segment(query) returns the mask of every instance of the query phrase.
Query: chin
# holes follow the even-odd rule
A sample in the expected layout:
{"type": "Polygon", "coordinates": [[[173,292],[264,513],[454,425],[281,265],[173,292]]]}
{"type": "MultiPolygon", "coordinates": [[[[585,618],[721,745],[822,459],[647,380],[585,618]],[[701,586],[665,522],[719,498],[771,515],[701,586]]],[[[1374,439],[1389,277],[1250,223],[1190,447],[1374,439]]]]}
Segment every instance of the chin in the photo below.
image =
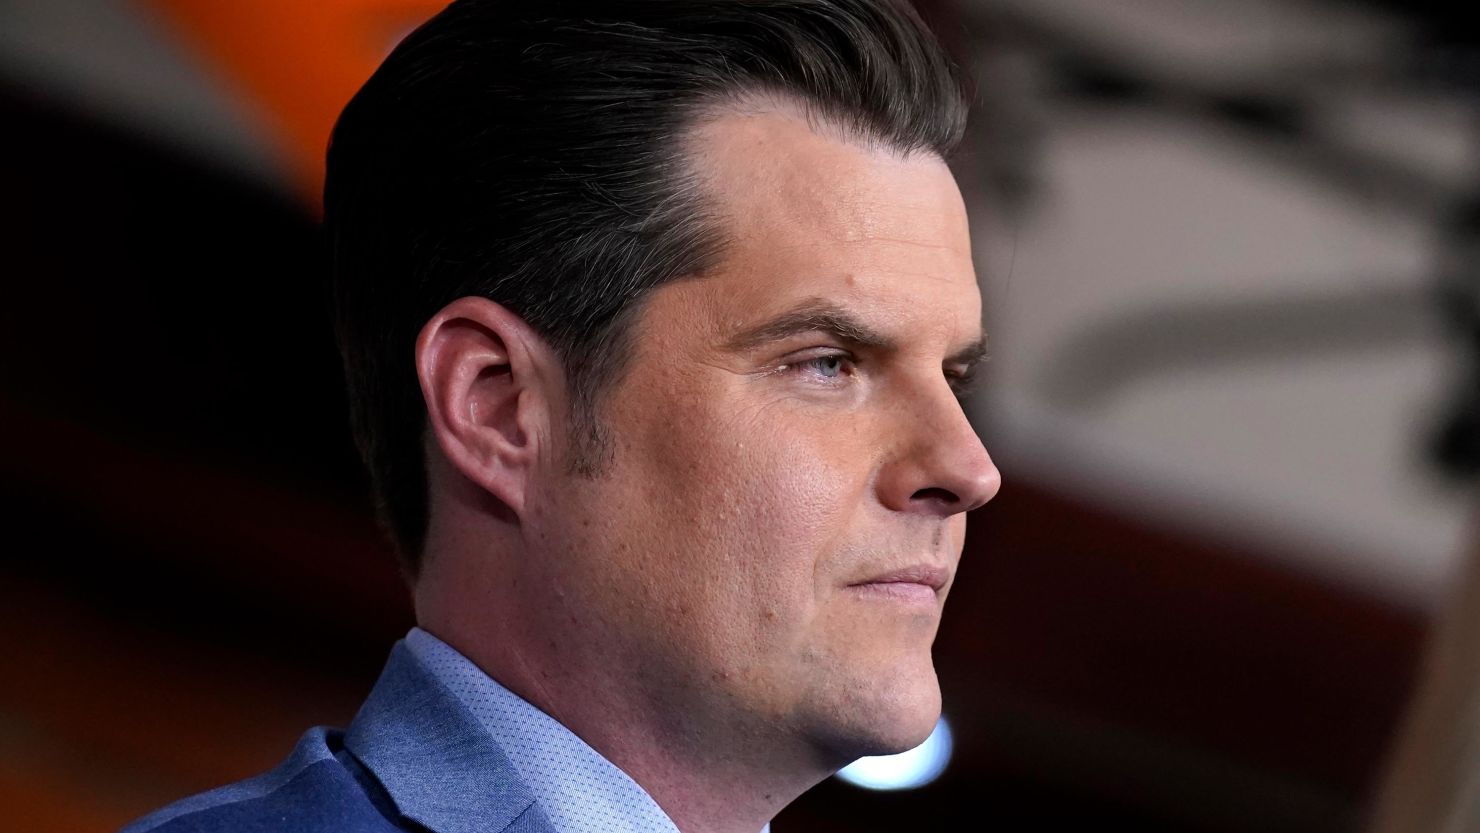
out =
{"type": "Polygon", "coordinates": [[[941,713],[941,697],[934,669],[928,666],[924,670],[896,677],[887,681],[876,679],[858,684],[838,693],[826,717],[825,726],[819,726],[826,747],[837,753],[837,758],[845,764],[860,757],[895,754],[912,748],[923,742],[932,732],[941,713]]]}

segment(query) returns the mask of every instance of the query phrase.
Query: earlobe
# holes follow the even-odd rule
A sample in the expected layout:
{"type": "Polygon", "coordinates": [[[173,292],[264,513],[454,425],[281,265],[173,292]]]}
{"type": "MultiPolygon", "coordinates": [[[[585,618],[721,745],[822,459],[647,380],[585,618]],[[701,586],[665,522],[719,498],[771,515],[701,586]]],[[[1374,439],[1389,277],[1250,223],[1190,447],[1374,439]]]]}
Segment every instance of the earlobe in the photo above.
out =
{"type": "Polygon", "coordinates": [[[427,322],[416,341],[416,368],[426,406],[428,430],[451,469],[520,516],[525,493],[540,451],[538,445],[547,434],[542,425],[549,418],[548,371],[551,351],[524,321],[494,301],[468,296],[448,304],[427,322]]]}

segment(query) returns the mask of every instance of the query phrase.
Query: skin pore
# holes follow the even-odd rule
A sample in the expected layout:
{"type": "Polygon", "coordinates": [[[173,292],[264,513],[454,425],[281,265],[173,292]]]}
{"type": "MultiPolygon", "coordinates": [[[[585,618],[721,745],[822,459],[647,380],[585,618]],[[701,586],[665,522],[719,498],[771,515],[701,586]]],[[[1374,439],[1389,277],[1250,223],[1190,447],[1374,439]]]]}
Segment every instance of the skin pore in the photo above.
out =
{"type": "Polygon", "coordinates": [[[600,406],[602,424],[614,444],[610,464],[593,479],[569,472],[564,385],[559,359],[522,321],[488,300],[463,298],[429,321],[418,342],[418,369],[428,406],[428,460],[433,506],[423,572],[414,591],[419,622],[512,690],[553,716],[634,778],[686,833],[753,833],[802,792],[858,756],[903,751],[924,739],[941,711],[930,649],[962,547],[966,512],[990,500],[1001,480],[955,397],[983,352],[980,307],[961,196],[945,164],[927,152],[907,156],[827,134],[794,108],[742,108],[706,120],[691,136],[692,161],[730,236],[722,262],[706,276],[667,283],[649,294],[634,322],[631,360],[600,406]]]}

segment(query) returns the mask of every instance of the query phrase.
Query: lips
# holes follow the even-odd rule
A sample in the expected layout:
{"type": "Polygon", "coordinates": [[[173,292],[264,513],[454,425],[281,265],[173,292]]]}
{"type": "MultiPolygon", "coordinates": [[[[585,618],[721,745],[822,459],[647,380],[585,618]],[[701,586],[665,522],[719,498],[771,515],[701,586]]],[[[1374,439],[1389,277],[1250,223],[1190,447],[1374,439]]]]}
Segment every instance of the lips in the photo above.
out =
{"type": "Polygon", "coordinates": [[[862,591],[903,599],[912,599],[924,601],[934,601],[943,587],[949,582],[950,574],[947,568],[922,564],[889,571],[849,585],[862,591]]]}

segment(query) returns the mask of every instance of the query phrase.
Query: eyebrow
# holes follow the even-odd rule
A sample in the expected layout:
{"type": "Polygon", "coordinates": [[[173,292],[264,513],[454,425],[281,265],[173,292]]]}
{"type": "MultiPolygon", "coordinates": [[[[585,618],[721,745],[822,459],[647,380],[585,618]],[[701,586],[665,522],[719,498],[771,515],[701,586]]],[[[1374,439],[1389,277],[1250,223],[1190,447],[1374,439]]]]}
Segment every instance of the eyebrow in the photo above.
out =
{"type": "MultiPolygon", "coordinates": [[[[823,333],[852,346],[888,351],[897,347],[896,341],[861,322],[846,310],[823,299],[811,298],[789,311],[740,333],[728,340],[727,345],[732,350],[745,351],[806,333],[823,333]]],[[[966,373],[983,361],[988,353],[987,338],[984,333],[975,341],[946,357],[945,364],[965,366],[966,373]]]]}
{"type": "Polygon", "coordinates": [[[749,350],[805,333],[825,333],[843,342],[862,347],[887,350],[896,346],[893,340],[868,327],[837,305],[818,299],[809,299],[792,310],[736,335],[727,342],[727,346],[738,351],[749,350]]]}

